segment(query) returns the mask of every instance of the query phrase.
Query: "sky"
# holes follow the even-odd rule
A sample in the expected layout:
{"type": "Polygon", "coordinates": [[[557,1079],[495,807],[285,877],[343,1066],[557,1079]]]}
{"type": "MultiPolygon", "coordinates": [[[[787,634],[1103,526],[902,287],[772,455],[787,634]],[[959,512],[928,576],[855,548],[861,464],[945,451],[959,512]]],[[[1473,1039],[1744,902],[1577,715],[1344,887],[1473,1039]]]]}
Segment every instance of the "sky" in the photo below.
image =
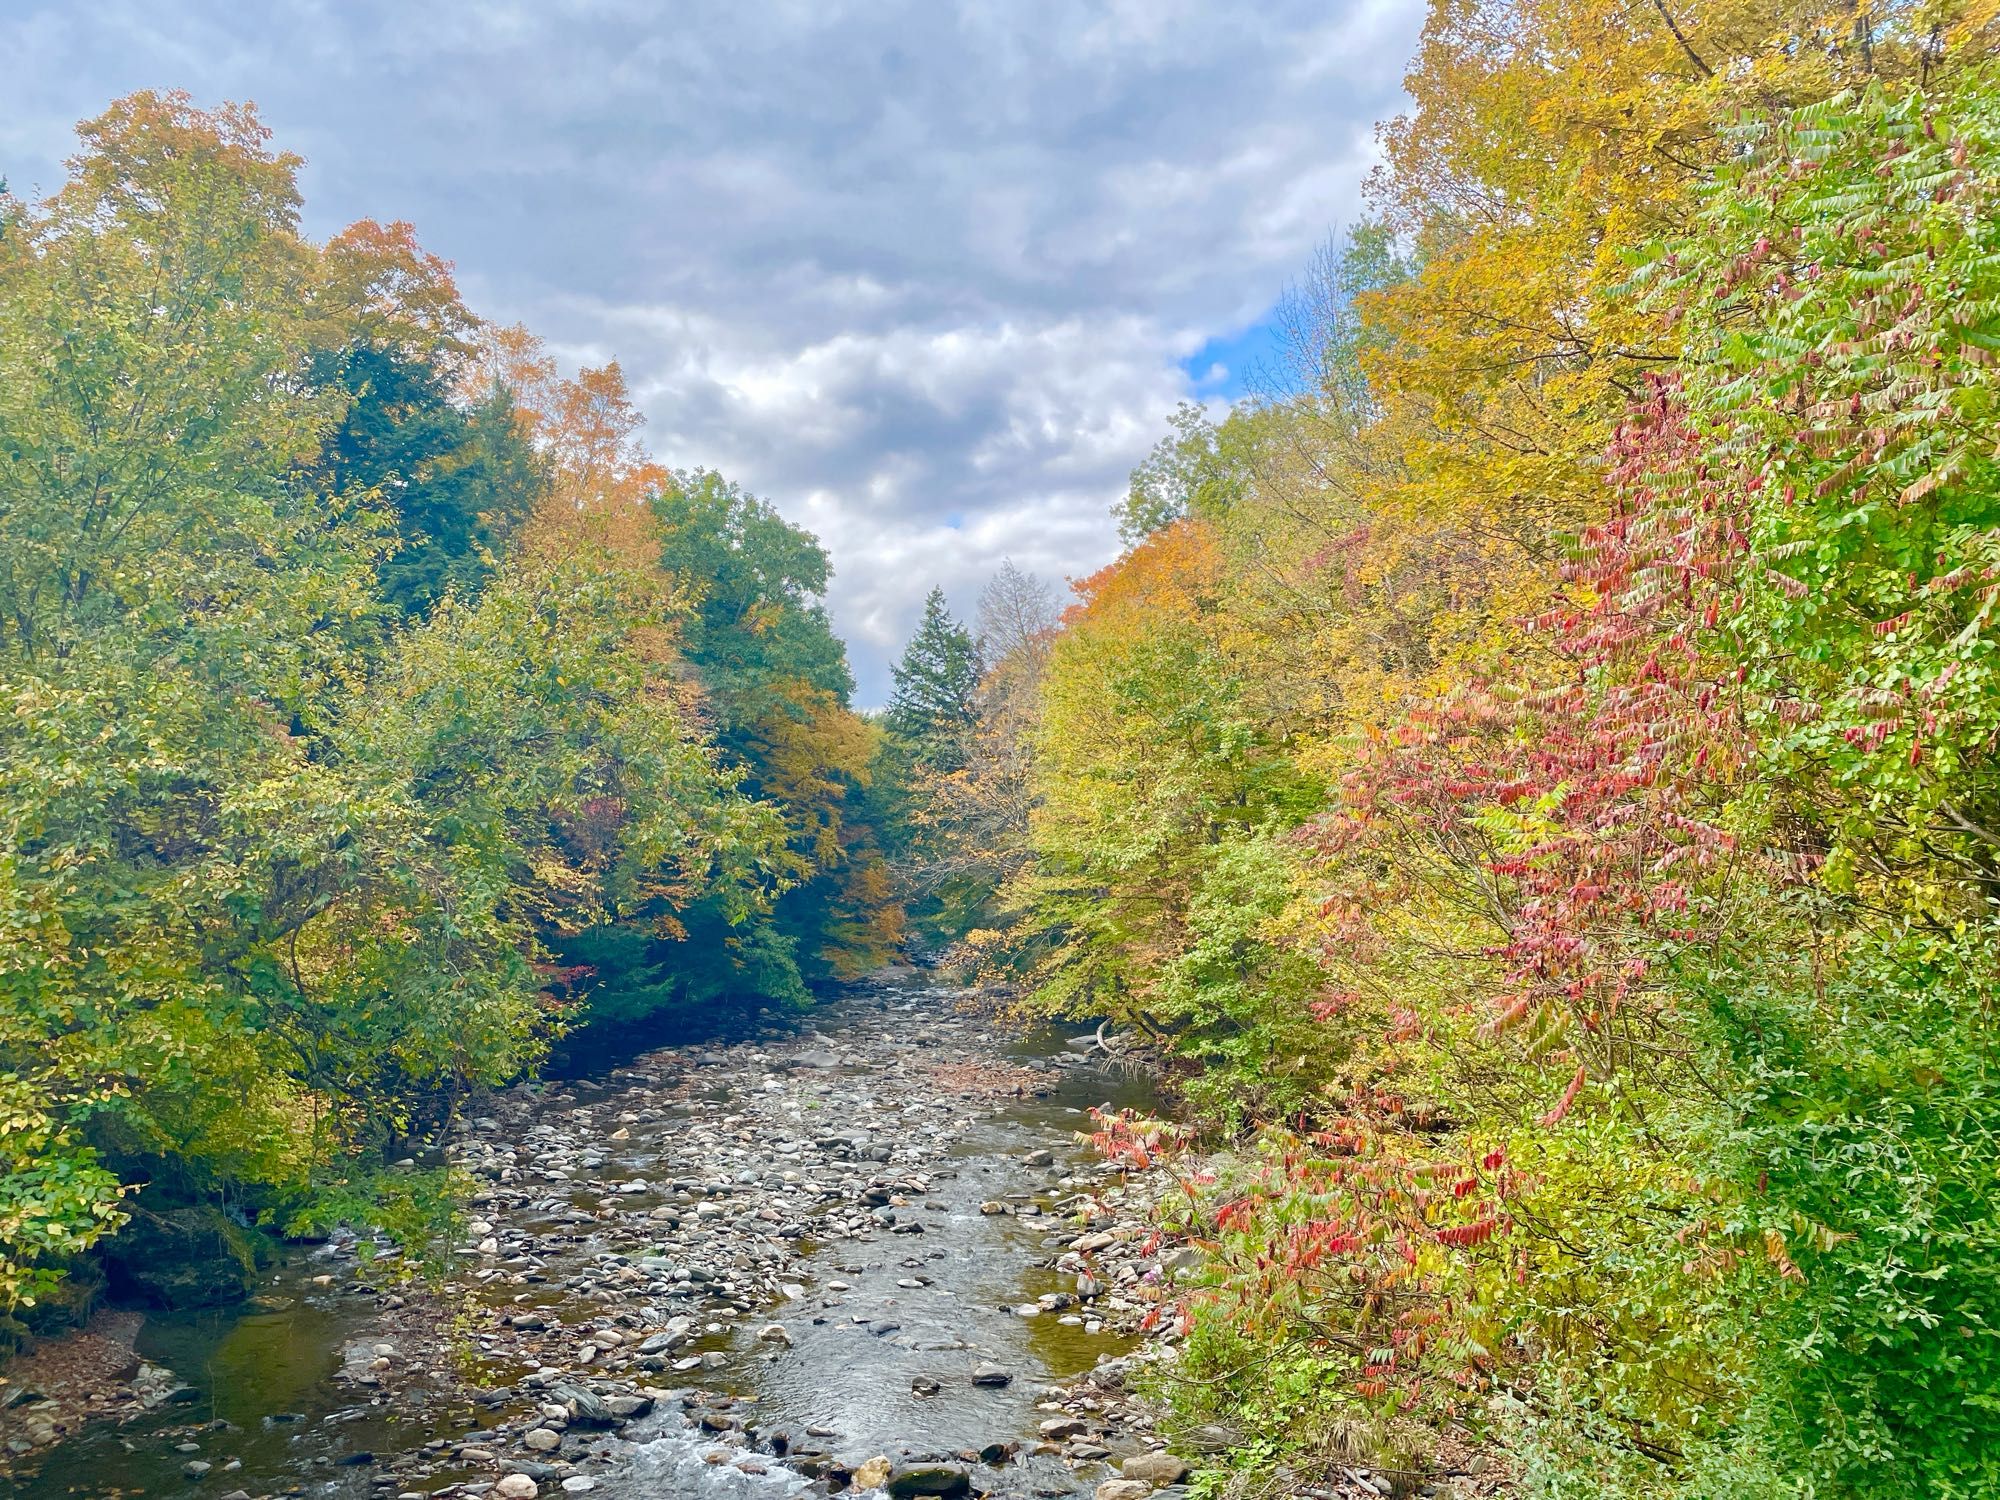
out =
{"type": "Polygon", "coordinates": [[[1094,571],[1118,551],[1111,510],[1179,400],[1233,400],[1269,345],[1267,315],[1318,243],[1356,218],[1378,120],[1397,112],[1422,0],[1012,0],[853,4],[838,0],[492,0],[0,0],[0,174],[21,197],[58,186],[75,123],[136,88],[187,88],[201,104],[254,100],[282,147],[304,155],[307,230],[321,237],[360,217],[411,220],[482,317],[528,324],[571,366],[618,359],[647,418],[647,445],[670,466],[719,468],[821,538],[833,559],[832,616],[849,645],[863,707],[886,700],[889,670],[934,584],[967,616],[1003,558],[1056,583],[1094,571]]]}

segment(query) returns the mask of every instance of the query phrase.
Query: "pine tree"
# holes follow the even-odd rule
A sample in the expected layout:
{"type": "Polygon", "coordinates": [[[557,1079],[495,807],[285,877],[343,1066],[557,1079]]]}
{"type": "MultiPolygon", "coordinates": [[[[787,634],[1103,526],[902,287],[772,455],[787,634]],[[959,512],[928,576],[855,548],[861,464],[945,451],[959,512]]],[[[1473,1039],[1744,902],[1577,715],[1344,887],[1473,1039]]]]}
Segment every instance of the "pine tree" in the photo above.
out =
{"type": "Polygon", "coordinates": [[[976,696],[981,673],[978,650],[969,632],[948,612],[942,590],[934,588],[927,597],[923,618],[892,673],[894,686],[885,722],[891,734],[904,743],[913,761],[924,768],[949,772],[964,766],[978,718],[976,696]]]}

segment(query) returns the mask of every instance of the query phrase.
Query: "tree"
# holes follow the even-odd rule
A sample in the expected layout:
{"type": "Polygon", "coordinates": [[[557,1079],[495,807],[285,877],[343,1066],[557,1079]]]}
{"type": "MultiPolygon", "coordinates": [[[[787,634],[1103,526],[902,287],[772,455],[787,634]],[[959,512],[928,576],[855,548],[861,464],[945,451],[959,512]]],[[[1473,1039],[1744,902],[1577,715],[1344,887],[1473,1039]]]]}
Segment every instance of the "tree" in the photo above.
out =
{"type": "Polygon", "coordinates": [[[1169,418],[1171,433],[1157,443],[1145,461],[1131,474],[1128,495],[1118,510],[1120,536],[1129,546],[1174,521],[1196,515],[1212,521],[1225,513],[1241,494],[1244,476],[1238,461],[1203,408],[1183,401],[1169,418]]]}
{"type": "Polygon", "coordinates": [[[1002,920],[994,902],[998,893],[1031,856],[1029,819],[1034,802],[1031,741],[1039,715],[1043,678],[1060,616],[1054,593],[1045,583],[1007,560],[981,593],[976,653],[987,666],[976,695],[978,722],[968,742],[963,764],[953,767],[904,763],[899,769],[898,873],[924,931],[940,943],[953,944],[1002,920]]]}
{"type": "Polygon", "coordinates": [[[495,390],[469,411],[449,399],[443,374],[387,346],[358,344],[323,358],[324,379],[348,392],[347,410],[321,450],[322,483],[329,493],[356,503],[384,504],[394,515],[395,548],[377,567],[382,595],[404,618],[421,617],[446,593],[473,596],[509,550],[513,538],[549,489],[546,465],[521,434],[504,393],[495,390]]]}
{"type": "Polygon", "coordinates": [[[949,771],[962,767],[969,752],[969,740],[978,723],[977,696],[980,674],[979,652],[969,632],[950,615],[942,589],[933,588],[926,598],[923,615],[899,662],[892,669],[893,689],[884,722],[889,732],[904,744],[917,766],[949,771]]]}
{"type": "Polygon", "coordinates": [[[548,941],[645,907],[702,907],[735,926],[765,912],[787,850],[772,810],[745,797],[701,730],[670,643],[683,603],[650,554],[637,566],[606,548],[567,558],[501,556],[544,471],[505,396],[460,403],[448,392],[466,323],[443,269],[400,230],[350,234],[319,250],[298,235],[297,158],[274,152],[250,109],[199,110],[183,95],[138,94],[79,128],[85,146],[53,200],[0,210],[0,701],[0,1223],[0,1312],[33,1298],[124,1217],[128,1188],[145,1182],[141,1207],[222,1194],[276,1224],[312,1223],[334,1191],[350,1206],[366,1200],[370,1150],[440,1123],[466,1088],[503,1082],[531,1066],[563,1018],[545,988],[548,941]]]}

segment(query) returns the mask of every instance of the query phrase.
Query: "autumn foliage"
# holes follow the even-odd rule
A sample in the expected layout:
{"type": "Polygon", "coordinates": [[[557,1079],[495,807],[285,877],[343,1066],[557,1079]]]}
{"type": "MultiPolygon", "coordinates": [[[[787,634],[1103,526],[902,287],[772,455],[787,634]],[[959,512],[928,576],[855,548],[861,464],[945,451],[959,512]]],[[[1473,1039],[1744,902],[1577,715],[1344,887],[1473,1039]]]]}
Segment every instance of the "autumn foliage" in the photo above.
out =
{"type": "Polygon", "coordinates": [[[275,1230],[310,1230],[339,1215],[427,1233],[449,1212],[443,1173],[386,1178],[387,1165],[447,1124],[468,1091],[521,1078],[562,1034],[605,1021],[711,1027],[808,999],[807,981],[879,963],[901,931],[865,799],[876,733],[848,708],[845,661],[820,604],[828,565],[815,540],[733,489],[728,508],[675,518],[679,498],[720,480],[671,473],[649,454],[619,366],[564,372],[531,333],[480,321],[410,224],[363,221],[318,244],[300,232],[299,157],[275,150],[253,109],[141,92],[84,123],[61,191],[33,205],[0,195],[0,795],[0,1349],[49,1316],[47,1300],[132,1213],[217,1203],[275,1230]],[[783,589],[726,598],[711,553],[783,589]],[[793,657],[746,662],[745,642],[780,637],[793,657]]]}
{"type": "Polygon", "coordinates": [[[1438,0],[1409,80],[1413,111],[1385,127],[1372,222],[1318,260],[1281,319],[1290,361],[1219,425],[1183,412],[1121,511],[1133,548],[1084,584],[1047,656],[1023,862],[977,955],[1045,1005],[1166,1046],[1207,1133],[1107,1119],[1099,1144],[1133,1168],[1169,1175],[1159,1225],[1206,1255],[1157,1317],[1181,1336],[1160,1383],[1186,1421],[1241,1425],[1240,1484],[1358,1462],[1431,1480],[1467,1440],[1504,1454],[1507,1483],[1547,1496],[1992,1494],[2000,1490],[1994,1228],[2000,1221],[2000,1116],[1992,1088],[1996,779],[1994,359],[2000,348],[1993,200],[2000,164],[1989,8],[1592,5],[1438,0]]]}

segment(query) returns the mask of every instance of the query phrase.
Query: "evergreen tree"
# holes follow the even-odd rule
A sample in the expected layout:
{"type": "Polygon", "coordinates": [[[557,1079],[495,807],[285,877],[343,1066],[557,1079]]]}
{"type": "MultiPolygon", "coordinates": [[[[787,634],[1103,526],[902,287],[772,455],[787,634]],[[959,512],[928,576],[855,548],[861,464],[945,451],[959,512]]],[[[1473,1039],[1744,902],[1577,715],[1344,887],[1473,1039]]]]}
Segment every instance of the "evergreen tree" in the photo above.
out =
{"type": "Polygon", "coordinates": [[[950,772],[964,766],[978,721],[976,696],[981,674],[980,656],[970,633],[949,614],[942,590],[934,587],[927,598],[923,618],[893,672],[894,688],[886,717],[887,729],[904,744],[917,766],[950,772]]]}
{"type": "Polygon", "coordinates": [[[518,426],[506,395],[497,389],[478,405],[464,408],[451,400],[438,370],[386,345],[360,343],[322,358],[321,382],[349,396],[345,414],[326,442],[320,462],[322,484],[333,495],[379,494],[394,510],[397,547],[376,566],[381,595],[405,618],[422,618],[448,590],[470,600],[483,586],[548,483],[543,464],[518,426]]]}

